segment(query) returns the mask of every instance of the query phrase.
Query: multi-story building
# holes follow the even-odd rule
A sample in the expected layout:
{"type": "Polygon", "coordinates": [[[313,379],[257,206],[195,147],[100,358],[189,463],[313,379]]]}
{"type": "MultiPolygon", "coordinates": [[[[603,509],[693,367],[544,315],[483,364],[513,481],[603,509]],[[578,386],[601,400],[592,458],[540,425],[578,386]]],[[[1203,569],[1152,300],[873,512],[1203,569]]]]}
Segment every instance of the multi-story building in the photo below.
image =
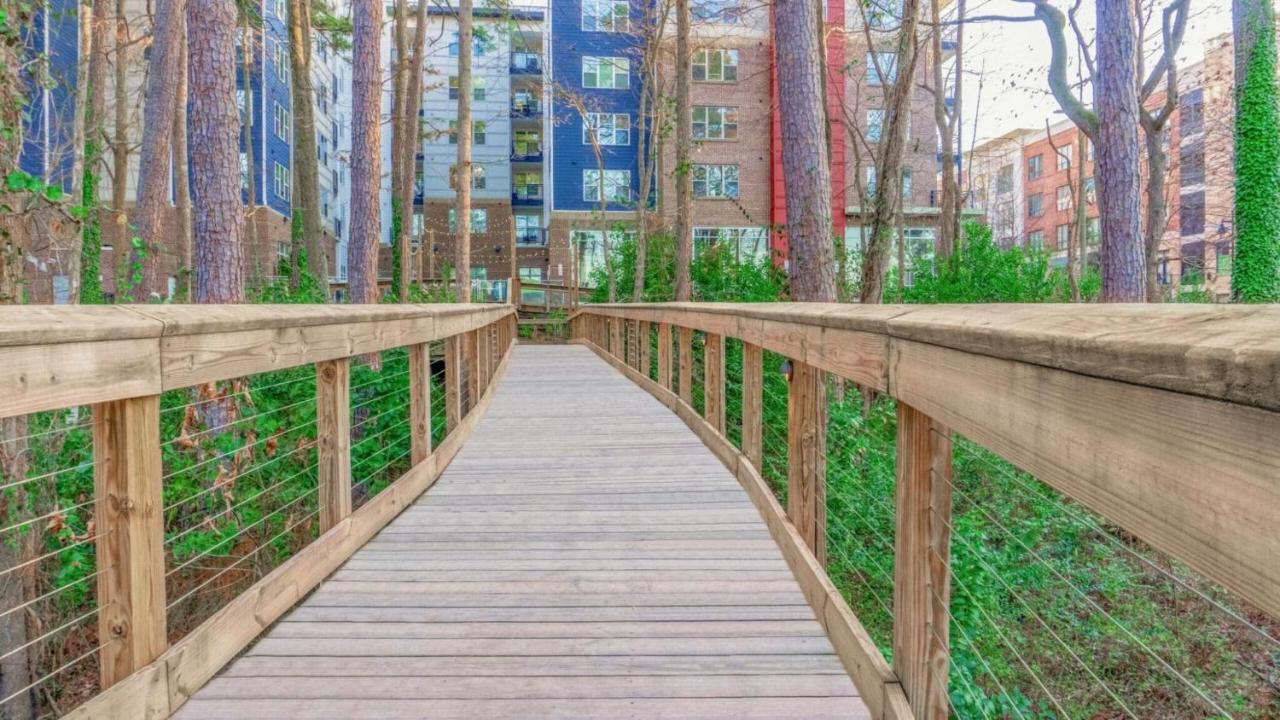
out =
{"type": "Polygon", "coordinates": [[[1020,244],[1025,235],[1025,225],[1027,214],[1024,184],[1031,172],[1039,173],[1043,170],[1042,159],[1029,164],[1024,158],[1024,145],[1035,140],[1038,131],[1026,129],[1018,129],[982,143],[965,156],[967,167],[965,174],[975,205],[983,210],[985,219],[991,228],[994,240],[1004,247],[1020,244]]]}
{"type": "Polygon", "coordinates": [[[1021,236],[1030,248],[1048,250],[1055,265],[1065,263],[1068,243],[1074,231],[1078,215],[1076,208],[1083,173],[1085,237],[1089,253],[1095,253],[1100,240],[1099,211],[1093,177],[1094,169],[1093,146],[1070,121],[1062,121],[1047,130],[1025,138],[1022,155],[1023,232],[1021,236]]]}

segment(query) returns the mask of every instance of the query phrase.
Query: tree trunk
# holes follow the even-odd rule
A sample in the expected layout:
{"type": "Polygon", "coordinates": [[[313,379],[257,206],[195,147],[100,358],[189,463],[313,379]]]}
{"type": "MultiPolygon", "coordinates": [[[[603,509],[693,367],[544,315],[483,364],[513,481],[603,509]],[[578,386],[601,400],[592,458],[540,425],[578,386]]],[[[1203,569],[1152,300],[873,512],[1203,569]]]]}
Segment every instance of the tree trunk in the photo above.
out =
{"type": "Polygon", "coordinates": [[[648,201],[651,190],[655,163],[651,161],[652,148],[646,137],[649,113],[652,109],[656,113],[657,103],[652,100],[657,94],[656,60],[660,45],[662,23],[657,19],[654,5],[645,5],[642,33],[643,48],[641,62],[640,92],[635,127],[635,138],[639,178],[635,217],[635,237],[636,249],[632,296],[633,301],[640,302],[644,300],[648,241],[647,227],[648,201]]]}
{"type": "MultiPolygon", "coordinates": [[[[902,19],[896,46],[896,76],[886,92],[885,107],[885,123],[876,160],[876,191],[874,195],[870,239],[861,274],[860,303],[871,304],[882,302],[885,271],[902,208],[902,168],[918,52],[916,42],[920,0],[906,0],[902,6],[902,19]]],[[[884,78],[887,73],[887,67],[878,67],[877,72],[884,78]]]]}
{"type": "MultiPolygon", "coordinates": [[[[400,302],[409,302],[411,243],[415,219],[416,163],[421,140],[419,113],[422,106],[423,74],[425,67],[426,26],[428,21],[426,11],[427,3],[419,2],[416,9],[414,35],[412,46],[412,58],[408,63],[406,89],[406,100],[402,108],[404,140],[400,148],[400,159],[402,178],[399,203],[401,211],[402,223],[399,241],[403,260],[400,275],[400,302]]],[[[423,247],[419,241],[420,252],[423,247]]]]}
{"type": "MultiPolygon", "coordinates": [[[[955,106],[949,110],[946,105],[947,88],[941,60],[943,49],[942,41],[941,8],[942,0],[931,0],[932,19],[934,27],[932,32],[934,99],[934,117],[939,137],[942,157],[940,215],[936,246],[937,256],[942,261],[953,253],[958,232],[961,207],[955,159],[955,120],[959,112],[959,90],[961,73],[959,44],[955,52],[956,80],[955,106]]],[[[961,13],[957,34],[963,27],[961,13]]]]}
{"type": "Polygon", "coordinates": [[[243,85],[244,107],[241,117],[241,134],[247,172],[245,185],[246,203],[245,242],[248,255],[256,269],[259,252],[257,217],[257,184],[258,176],[256,158],[253,141],[255,130],[254,95],[251,82],[247,80],[253,76],[253,56],[255,52],[256,34],[247,17],[241,17],[241,25],[243,53],[241,75],[246,79],[243,85]]]}
{"type": "Polygon", "coordinates": [[[188,50],[185,44],[182,48],[179,73],[176,79],[177,86],[175,116],[173,131],[173,175],[175,187],[179,239],[182,266],[180,272],[183,295],[188,301],[194,297],[193,269],[194,259],[189,168],[188,129],[188,116],[187,112],[189,67],[188,50]]]}
{"type": "Polygon", "coordinates": [[[191,101],[190,146],[193,183],[195,254],[195,303],[244,303],[244,280],[243,215],[240,191],[234,61],[237,14],[234,0],[190,0],[188,7],[189,87],[191,101]]]}
{"type": "Polygon", "coordinates": [[[99,205],[99,184],[105,170],[103,151],[106,142],[105,125],[108,56],[110,0],[94,0],[92,11],[93,37],[88,76],[88,98],[85,121],[85,159],[82,189],[79,198],[87,213],[83,227],[80,251],[78,292],[77,303],[99,303],[103,301],[100,264],[101,246],[101,215],[99,205]]]}
{"type": "Polygon", "coordinates": [[[1269,0],[1234,0],[1232,5],[1235,48],[1236,98],[1235,107],[1235,189],[1234,210],[1236,254],[1232,274],[1232,295],[1237,302],[1280,303],[1280,142],[1280,110],[1277,106],[1276,13],[1269,0]]]}
{"type": "Polygon", "coordinates": [[[1166,195],[1166,173],[1168,169],[1168,158],[1163,146],[1167,131],[1162,124],[1158,127],[1144,127],[1148,177],[1146,187],[1146,218],[1144,226],[1145,273],[1146,302],[1160,302],[1162,298],[1158,276],[1158,269],[1160,246],[1166,226],[1168,207],[1166,195]]]}
{"type": "MultiPolygon", "coordinates": [[[[170,197],[170,170],[176,88],[175,78],[179,70],[182,40],[182,19],[186,0],[169,0],[155,6],[146,87],[146,100],[141,144],[136,219],[139,235],[147,251],[143,287],[134,299],[145,297],[147,290],[155,291],[157,287],[156,271],[158,250],[168,238],[164,237],[164,216],[170,197]]],[[[234,108],[234,93],[231,99],[234,108]]]]}
{"type": "Polygon", "coordinates": [[[677,39],[676,44],[676,168],[676,195],[675,260],[676,266],[675,301],[690,301],[692,292],[690,272],[693,250],[691,215],[692,193],[692,109],[690,103],[691,63],[690,31],[691,19],[690,0],[676,0],[677,39]]]}
{"type": "Polygon", "coordinates": [[[1101,223],[1102,298],[1103,302],[1140,302],[1145,300],[1145,252],[1140,230],[1141,212],[1141,188],[1138,137],[1137,52],[1135,6],[1127,0],[1100,0],[1097,4],[1097,62],[1096,101],[1098,124],[1096,148],[1096,171],[1101,223]]]}
{"type": "MultiPolygon", "coordinates": [[[[90,105],[91,85],[89,81],[91,62],[90,58],[95,55],[94,42],[96,33],[94,20],[83,17],[93,12],[91,6],[81,4],[79,8],[80,18],[78,25],[78,52],[74,106],[73,136],[72,145],[73,158],[71,198],[73,202],[83,202],[86,180],[93,181],[86,177],[86,164],[88,160],[87,134],[93,115],[90,105]]],[[[72,234],[71,247],[66,251],[64,270],[69,282],[69,302],[76,305],[79,301],[81,278],[81,259],[83,250],[84,232],[90,219],[86,216],[79,220],[72,234]]]]}
{"type": "Polygon", "coordinates": [[[403,303],[407,297],[408,287],[405,281],[408,259],[407,255],[406,208],[403,202],[404,188],[407,181],[403,160],[407,119],[405,109],[408,105],[407,90],[408,73],[406,67],[407,45],[407,0],[395,0],[392,35],[394,58],[390,66],[392,102],[390,121],[391,129],[390,169],[391,177],[391,209],[392,276],[391,281],[392,292],[403,303]]]}
{"type": "Polygon", "coordinates": [[[326,245],[323,233],[318,181],[319,170],[314,113],[315,98],[311,72],[311,19],[312,3],[308,0],[290,0],[289,19],[290,54],[292,78],[293,132],[293,183],[291,206],[293,214],[302,213],[303,246],[307,254],[307,272],[324,287],[328,281],[326,245]]]}
{"type": "MultiPolygon", "coordinates": [[[[114,92],[114,121],[112,147],[113,156],[112,173],[112,206],[116,228],[116,260],[127,254],[131,235],[126,207],[129,170],[129,114],[128,81],[129,35],[126,0],[115,0],[114,92]]],[[[121,291],[117,283],[116,291],[117,297],[122,300],[121,291]]]]}
{"type": "Polygon", "coordinates": [[[382,20],[382,4],[377,2],[358,2],[353,5],[353,110],[351,168],[351,226],[348,250],[349,303],[375,303],[378,298],[378,250],[380,242],[379,208],[380,173],[380,131],[381,75],[379,45],[382,20]]]}
{"type": "Polygon", "coordinates": [[[471,268],[470,249],[470,238],[472,127],[472,86],[473,0],[459,0],[458,6],[459,40],[458,69],[458,82],[459,94],[458,105],[456,193],[456,253],[458,302],[469,303],[471,298],[470,275],[471,268]]]}

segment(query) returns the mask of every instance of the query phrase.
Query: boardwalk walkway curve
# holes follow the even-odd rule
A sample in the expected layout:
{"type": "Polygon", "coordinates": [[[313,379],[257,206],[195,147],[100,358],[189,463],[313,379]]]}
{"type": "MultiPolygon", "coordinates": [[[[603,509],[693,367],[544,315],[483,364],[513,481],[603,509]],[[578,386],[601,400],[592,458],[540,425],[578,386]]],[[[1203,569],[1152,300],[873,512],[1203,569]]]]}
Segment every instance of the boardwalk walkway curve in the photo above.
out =
{"type": "Polygon", "coordinates": [[[175,716],[187,720],[266,718],[855,718],[870,717],[756,509],[729,471],[674,414],[583,346],[517,346],[485,417],[436,484],[187,703],[175,716]]]}

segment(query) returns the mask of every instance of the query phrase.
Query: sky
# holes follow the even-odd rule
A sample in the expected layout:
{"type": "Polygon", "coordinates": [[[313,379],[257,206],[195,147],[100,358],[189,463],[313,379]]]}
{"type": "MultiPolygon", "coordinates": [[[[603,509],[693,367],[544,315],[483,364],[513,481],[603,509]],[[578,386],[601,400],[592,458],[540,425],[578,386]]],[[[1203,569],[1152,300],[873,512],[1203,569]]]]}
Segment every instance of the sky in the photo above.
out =
{"type": "MultiPolygon", "coordinates": [[[[975,129],[979,142],[1018,128],[1043,128],[1047,118],[1053,124],[1065,118],[1057,113],[1058,105],[1047,89],[1046,77],[1049,49],[1045,28],[1038,22],[986,22],[965,25],[965,63],[966,71],[963,92],[963,143],[966,148],[973,142],[975,129]],[[980,91],[978,73],[983,77],[980,91]]],[[[1179,67],[1193,64],[1203,58],[1203,46],[1212,38],[1231,31],[1230,0],[1190,0],[1190,14],[1179,58],[1179,67]]],[[[1012,0],[968,0],[967,17],[985,15],[1030,16],[1032,11],[1029,3],[1012,0]]],[[[1082,0],[1078,16],[1087,38],[1092,36],[1095,0],[1082,0]]],[[[1070,5],[1059,0],[1058,5],[1065,11],[1070,5]]],[[[1168,3],[1155,0],[1161,8],[1168,3]]]]}

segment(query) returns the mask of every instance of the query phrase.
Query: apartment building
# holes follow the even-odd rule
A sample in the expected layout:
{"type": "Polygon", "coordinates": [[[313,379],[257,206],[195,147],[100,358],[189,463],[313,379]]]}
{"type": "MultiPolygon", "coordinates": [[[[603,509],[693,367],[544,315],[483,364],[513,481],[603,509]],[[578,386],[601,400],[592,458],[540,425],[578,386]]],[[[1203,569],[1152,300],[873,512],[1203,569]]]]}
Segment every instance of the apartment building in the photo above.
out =
{"type": "MultiPolygon", "coordinates": [[[[250,119],[249,143],[241,139],[242,192],[250,222],[245,272],[252,286],[268,282],[275,277],[279,258],[289,255],[293,169],[292,106],[286,0],[260,0],[261,27],[237,38],[236,77],[238,110],[250,119]],[[253,180],[253,198],[248,195],[250,176],[253,180]]],[[[38,11],[25,39],[31,52],[48,57],[49,82],[31,86],[32,111],[25,128],[20,167],[50,183],[71,189],[72,142],[79,15],[72,0],[54,0],[38,11]]],[[[321,160],[321,194],[326,231],[330,233],[329,268],[342,271],[332,241],[344,235],[346,192],[343,188],[346,156],[341,145],[344,132],[349,153],[350,81],[349,61],[317,37],[313,51],[313,84],[326,92],[316,98],[317,145],[321,160]]],[[[130,214],[136,199],[144,105],[146,43],[134,43],[113,53],[113,61],[125,63],[126,87],[117,95],[114,72],[107,73],[105,133],[114,137],[117,97],[124,96],[130,154],[124,179],[125,218],[103,211],[101,273],[107,298],[115,298],[117,277],[130,271],[123,266],[133,232],[130,214]]],[[[28,298],[35,302],[66,302],[71,284],[66,273],[72,243],[41,239],[56,236],[43,227],[34,232],[28,264],[28,298]]],[[[175,240],[150,249],[141,286],[131,294],[165,300],[175,295],[183,267],[183,250],[175,240]]],[[[141,37],[149,32],[150,8],[143,0],[126,0],[124,5],[128,37],[141,37]]],[[[178,217],[175,207],[165,213],[162,237],[178,238],[178,217]]],[[[110,171],[100,179],[100,197],[112,198],[115,192],[110,171]]]]}
{"type": "MultiPolygon", "coordinates": [[[[966,155],[967,166],[965,176],[976,206],[983,209],[985,220],[992,230],[994,240],[1003,247],[1018,245],[1023,241],[1027,216],[1025,182],[1028,175],[1027,162],[1024,158],[1024,146],[1044,133],[1028,129],[1018,129],[982,143],[966,155]]],[[[1034,163],[1038,173],[1042,168],[1042,159],[1034,163]]]]}

